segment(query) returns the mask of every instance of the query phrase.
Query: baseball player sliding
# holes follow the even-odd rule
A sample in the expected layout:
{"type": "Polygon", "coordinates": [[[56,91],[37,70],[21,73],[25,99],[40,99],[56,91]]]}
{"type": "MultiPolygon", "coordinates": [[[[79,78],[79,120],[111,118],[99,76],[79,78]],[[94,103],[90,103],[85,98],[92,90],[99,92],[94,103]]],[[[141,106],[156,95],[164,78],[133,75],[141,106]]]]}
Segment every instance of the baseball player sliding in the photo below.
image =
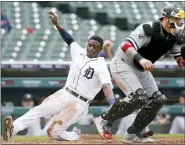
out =
{"type": "Polygon", "coordinates": [[[106,65],[105,59],[102,57],[97,57],[99,52],[102,50],[103,43],[103,39],[98,36],[92,36],[88,41],[86,50],[82,48],[77,44],[69,33],[59,24],[57,15],[50,11],[48,12],[52,22],[57,28],[65,42],[67,43],[70,48],[71,55],[72,59],[72,63],[69,72],[65,86],[63,88],[51,95],[43,101],[43,103],[35,107],[19,118],[13,122],[11,116],[7,116],[4,121],[4,125],[3,140],[8,141],[11,136],[24,129],[28,127],[38,118],[43,117],[47,115],[55,115],[53,122],[47,131],[49,137],[55,140],[78,140],[80,137],[80,129],[75,128],[70,133],[65,130],[71,125],[75,123],[87,114],[89,104],[94,98],[103,86],[103,89],[106,99],[111,106],[115,102],[112,89],[113,87],[111,80],[110,74],[106,65]]]}
{"type": "Polygon", "coordinates": [[[139,109],[141,109],[132,124],[127,130],[124,135],[124,142],[128,143],[141,142],[141,143],[148,142],[154,142],[150,138],[146,138],[154,133],[151,131],[147,132],[144,134],[141,133],[146,126],[151,123],[165,103],[167,99],[165,95],[160,92],[154,79],[151,72],[154,68],[154,63],[162,56],[169,51],[175,59],[177,63],[180,67],[185,67],[185,41],[181,38],[184,31],[185,24],[183,23],[183,19],[185,19],[185,14],[184,10],[172,4],[170,4],[163,8],[162,13],[162,17],[158,20],[141,24],[133,31],[119,47],[116,54],[113,59],[110,65],[110,69],[114,80],[122,91],[127,94],[127,97],[116,102],[107,113],[101,115],[99,118],[95,119],[95,123],[101,136],[105,133],[111,133],[110,130],[111,124],[116,120],[124,117],[134,112],[139,109]]]}

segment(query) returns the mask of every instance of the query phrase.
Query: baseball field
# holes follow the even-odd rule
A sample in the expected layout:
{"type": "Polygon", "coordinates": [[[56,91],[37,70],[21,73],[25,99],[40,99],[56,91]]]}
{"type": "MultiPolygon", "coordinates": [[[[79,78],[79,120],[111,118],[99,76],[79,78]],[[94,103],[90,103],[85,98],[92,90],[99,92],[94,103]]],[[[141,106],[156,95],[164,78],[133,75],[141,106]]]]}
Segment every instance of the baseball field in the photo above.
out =
{"type": "MultiPolygon", "coordinates": [[[[101,139],[99,135],[93,135],[83,134],[82,136],[81,134],[81,139],[78,141],[54,141],[50,139],[46,136],[35,137],[27,136],[17,136],[13,137],[10,141],[6,142],[3,141],[2,144],[123,144],[121,136],[114,136],[112,141],[106,140],[101,139]]],[[[174,135],[164,134],[156,134],[151,138],[153,138],[155,139],[155,143],[149,143],[152,144],[185,144],[185,137],[183,134],[179,135],[179,134],[174,135]]]]}

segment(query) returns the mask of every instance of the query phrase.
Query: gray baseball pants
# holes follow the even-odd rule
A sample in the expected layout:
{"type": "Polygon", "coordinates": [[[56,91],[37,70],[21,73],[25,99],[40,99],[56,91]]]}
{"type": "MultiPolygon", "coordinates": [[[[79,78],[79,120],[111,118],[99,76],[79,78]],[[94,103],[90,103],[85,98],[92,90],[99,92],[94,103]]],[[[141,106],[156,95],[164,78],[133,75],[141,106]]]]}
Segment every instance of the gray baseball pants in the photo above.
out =
{"type": "Polygon", "coordinates": [[[118,86],[125,94],[130,94],[128,93],[135,92],[138,88],[142,88],[145,89],[146,92],[149,97],[151,97],[154,92],[159,90],[156,83],[151,73],[152,72],[143,72],[137,69],[134,64],[128,61],[120,60],[113,59],[110,65],[110,68],[111,74],[114,80],[118,86]]]}
{"type": "MultiPolygon", "coordinates": [[[[151,73],[152,72],[142,72],[136,68],[134,64],[133,63],[128,61],[120,60],[113,59],[113,60],[110,65],[110,68],[111,74],[114,80],[118,86],[126,95],[132,93],[130,92],[135,92],[138,88],[142,88],[145,89],[148,96],[149,97],[151,97],[154,92],[158,90],[157,84],[156,83],[151,73]]],[[[117,133],[122,133],[124,134],[127,129],[131,126],[134,121],[137,114],[135,111],[134,113],[130,115],[125,117],[121,122],[117,133]],[[124,121],[128,122],[125,125],[124,123],[123,125],[124,121]],[[121,130],[125,129],[124,130],[124,131],[121,130]]],[[[144,132],[149,130],[148,126],[146,126],[146,128],[142,131],[144,132]]]]}

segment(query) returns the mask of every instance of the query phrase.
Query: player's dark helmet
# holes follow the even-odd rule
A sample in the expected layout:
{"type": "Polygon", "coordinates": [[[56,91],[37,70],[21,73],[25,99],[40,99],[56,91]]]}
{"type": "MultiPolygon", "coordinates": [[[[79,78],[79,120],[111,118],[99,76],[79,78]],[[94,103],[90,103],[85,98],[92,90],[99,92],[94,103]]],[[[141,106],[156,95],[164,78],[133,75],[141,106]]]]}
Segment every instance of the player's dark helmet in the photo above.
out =
{"type": "Polygon", "coordinates": [[[184,22],[185,18],[185,11],[181,8],[177,6],[174,4],[169,4],[165,6],[162,10],[162,15],[161,20],[164,16],[165,17],[171,18],[169,20],[170,29],[172,34],[178,36],[182,36],[184,32],[184,28],[185,26],[184,22]],[[178,26],[175,22],[175,18],[181,19],[181,22],[178,26]]]}
{"type": "Polygon", "coordinates": [[[185,19],[185,13],[183,9],[179,7],[178,7],[174,4],[169,4],[163,8],[162,11],[162,17],[172,17],[176,18],[185,19]]]}

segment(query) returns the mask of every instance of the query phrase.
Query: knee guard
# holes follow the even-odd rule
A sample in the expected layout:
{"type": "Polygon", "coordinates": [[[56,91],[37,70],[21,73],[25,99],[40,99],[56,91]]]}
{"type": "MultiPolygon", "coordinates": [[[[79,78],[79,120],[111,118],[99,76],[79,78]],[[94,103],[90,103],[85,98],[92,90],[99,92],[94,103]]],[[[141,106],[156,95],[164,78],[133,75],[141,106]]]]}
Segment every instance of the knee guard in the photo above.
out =
{"type": "Polygon", "coordinates": [[[153,93],[152,98],[152,102],[147,105],[152,106],[160,109],[166,102],[167,100],[166,96],[163,94],[162,95],[160,91],[157,91],[153,93]]]}
{"type": "Polygon", "coordinates": [[[128,96],[123,99],[121,99],[115,103],[113,105],[110,110],[106,113],[105,112],[102,116],[103,119],[108,121],[110,124],[115,121],[128,115],[132,113],[138,109],[139,109],[143,106],[148,102],[148,98],[146,94],[146,91],[142,89],[137,89],[135,93],[132,93],[128,95],[128,96]]]}
{"type": "Polygon", "coordinates": [[[131,127],[128,128],[128,133],[133,134],[140,133],[148,124],[152,122],[152,121],[156,116],[159,111],[166,102],[167,99],[166,96],[159,91],[157,91],[153,93],[152,98],[148,103],[147,105],[143,107],[139,113],[138,113],[134,122],[131,127]]]}

